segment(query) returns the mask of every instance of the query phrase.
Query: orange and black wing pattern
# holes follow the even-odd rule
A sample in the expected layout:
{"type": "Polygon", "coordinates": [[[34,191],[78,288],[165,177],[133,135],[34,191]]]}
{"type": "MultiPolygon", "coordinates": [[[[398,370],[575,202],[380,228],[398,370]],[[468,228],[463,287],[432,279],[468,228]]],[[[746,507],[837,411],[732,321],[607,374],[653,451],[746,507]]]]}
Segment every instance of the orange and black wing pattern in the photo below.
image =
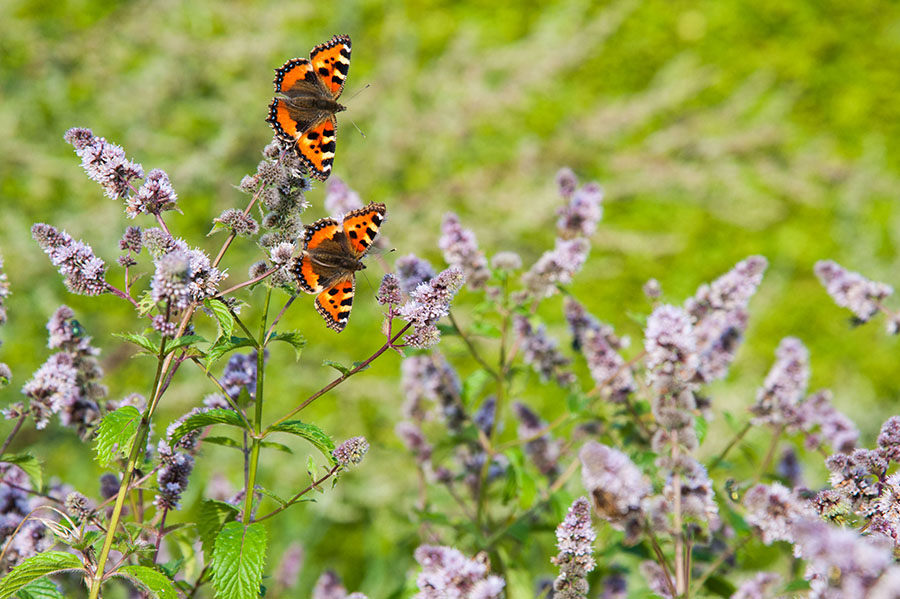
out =
{"type": "Polygon", "coordinates": [[[382,203],[371,203],[364,207],[346,214],[343,220],[343,228],[350,246],[357,258],[361,258],[368,250],[378,233],[380,227],[384,220],[386,212],[386,206],[382,203]]]}
{"type": "Polygon", "coordinates": [[[315,302],[317,311],[324,319],[328,327],[338,332],[344,329],[349,319],[355,288],[355,277],[349,275],[318,295],[315,302]]]}
{"type": "Polygon", "coordinates": [[[336,35],[331,40],[315,47],[310,54],[310,60],[312,68],[324,84],[331,92],[336,100],[341,94],[349,71],[351,52],[351,41],[349,35],[336,35]]]}
{"type": "MultiPolygon", "coordinates": [[[[294,142],[298,136],[315,123],[295,120],[296,112],[292,115],[283,99],[275,98],[269,106],[269,114],[266,120],[274,129],[279,137],[288,142],[294,142]]],[[[285,94],[293,88],[298,81],[304,81],[310,83],[315,83],[317,77],[309,60],[304,58],[294,58],[285,63],[282,67],[276,70],[274,85],[276,93],[285,94]]]]}
{"type": "Polygon", "coordinates": [[[296,147],[299,158],[312,176],[323,181],[327,179],[331,172],[336,148],[335,121],[330,117],[317,126],[303,133],[296,141],[296,147]]]}
{"type": "Polygon", "coordinates": [[[330,217],[317,221],[305,229],[303,244],[303,252],[295,261],[293,271],[301,288],[308,293],[321,293],[329,274],[315,264],[312,259],[312,252],[325,241],[333,241],[335,236],[342,232],[339,223],[330,217]]]}

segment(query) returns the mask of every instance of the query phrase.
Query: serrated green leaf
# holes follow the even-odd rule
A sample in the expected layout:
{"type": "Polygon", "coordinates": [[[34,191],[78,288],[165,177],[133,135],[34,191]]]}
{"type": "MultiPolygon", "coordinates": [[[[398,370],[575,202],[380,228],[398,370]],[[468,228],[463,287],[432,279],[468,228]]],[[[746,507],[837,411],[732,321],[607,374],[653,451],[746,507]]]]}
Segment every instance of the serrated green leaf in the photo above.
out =
{"type": "Polygon", "coordinates": [[[227,447],[235,448],[243,451],[243,445],[238,441],[232,438],[216,436],[207,436],[202,438],[202,443],[209,443],[227,447]]]}
{"type": "Polygon", "coordinates": [[[335,463],[332,453],[335,447],[331,438],[317,426],[297,420],[283,422],[273,427],[270,432],[285,432],[305,439],[311,443],[333,464],[335,463]]]}
{"type": "Polygon", "coordinates": [[[56,551],[47,551],[31,557],[23,561],[5,576],[0,582],[0,599],[6,599],[14,595],[25,586],[40,578],[52,573],[67,570],[82,569],[82,562],[77,556],[71,553],[56,551]]]}
{"type": "Polygon", "coordinates": [[[212,556],[216,536],[225,524],[234,520],[239,512],[238,508],[225,502],[214,500],[204,500],[201,505],[197,525],[205,561],[212,556]]]}
{"type": "Polygon", "coordinates": [[[272,449],[286,453],[293,454],[293,450],[289,447],[283,444],[275,442],[262,441],[260,444],[262,448],[272,449]]]}
{"type": "Polygon", "coordinates": [[[28,477],[34,489],[39,490],[43,489],[43,474],[41,462],[35,457],[27,453],[21,454],[5,454],[0,457],[0,463],[8,463],[16,465],[23,470],[28,477]]]}
{"type": "Polygon", "coordinates": [[[240,522],[228,522],[222,529],[216,538],[212,564],[213,583],[216,590],[216,599],[252,599],[259,595],[267,544],[267,536],[265,528],[260,523],[253,523],[247,526],[240,522]]]}
{"type": "Polygon", "coordinates": [[[143,316],[149,313],[156,305],[156,303],[153,299],[151,290],[147,289],[138,299],[138,311],[140,316],[143,316]]]}
{"type": "Polygon", "coordinates": [[[224,302],[216,299],[208,299],[204,301],[204,305],[213,312],[219,326],[220,337],[229,338],[232,336],[235,322],[230,310],[224,302]]]}
{"type": "Polygon", "coordinates": [[[277,502],[281,506],[287,505],[287,500],[283,499],[272,491],[257,484],[256,489],[261,494],[270,498],[277,502]]]}
{"type": "Polygon", "coordinates": [[[251,347],[255,348],[256,344],[254,340],[247,338],[231,336],[232,337],[221,337],[206,351],[206,366],[207,370],[215,362],[229,352],[242,347],[251,347]]]}
{"type": "Polygon", "coordinates": [[[292,330],[291,332],[279,333],[274,334],[271,339],[275,341],[281,341],[289,344],[294,348],[296,360],[299,360],[302,351],[306,345],[306,338],[298,332],[292,330]]]}
{"type": "Polygon", "coordinates": [[[316,472],[317,474],[317,465],[310,454],[307,461],[307,472],[311,480],[314,481],[317,479],[316,472]]]}
{"type": "Polygon", "coordinates": [[[33,581],[21,589],[16,596],[19,599],[65,599],[65,597],[60,591],[57,585],[49,577],[44,577],[33,581]]]}
{"type": "Polygon", "coordinates": [[[323,360],[323,365],[333,368],[338,371],[343,375],[346,375],[350,369],[346,366],[338,362],[330,360],[323,360]]]}
{"type": "Polygon", "coordinates": [[[438,323],[437,328],[441,334],[441,336],[457,336],[460,334],[455,327],[451,325],[444,324],[438,323]]]}
{"type": "Polygon", "coordinates": [[[160,343],[155,343],[144,335],[133,333],[115,333],[112,335],[135,344],[145,350],[149,353],[157,356],[160,348],[160,343]]]}
{"type": "Polygon", "coordinates": [[[123,406],[117,410],[106,414],[98,427],[95,440],[95,448],[97,455],[97,459],[101,466],[107,466],[119,455],[128,456],[136,435],[141,418],[140,412],[133,406],[123,406]]]}
{"type": "Polygon", "coordinates": [[[136,583],[145,590],[150,592],[151,596],[158,599],[177,599],[177,594],[174,588],[172,580],[162,573],[150,567],[135,565],[120,566],[120,568],[116,571],[136,583]]]}
{"type": "Polygon", "coordinates": [[[249,430],[243,418],[235,411],[231,409],[221,408],[217,408],[191,415],[180,424],[172,434],[170,438],[171,441],[177,441],[190,432],[206,426],[217,424],[226,424],[240,428],[243,430],[249,430]]]}
{"type": "Polygon", "coordinates": [[[698,445],[702,445],[708,431],[708,422],[705,418],[701,417],[696,417],[696,432],[698,441],[698,445]]]}
{"type": "Polygon", "coordinates": [[[167,341],[165,349],[165,353],[170,353],[199,342],[206,342],[207,340],[201,336],[195,335],[183,335],[177,339],[167,341]]]}

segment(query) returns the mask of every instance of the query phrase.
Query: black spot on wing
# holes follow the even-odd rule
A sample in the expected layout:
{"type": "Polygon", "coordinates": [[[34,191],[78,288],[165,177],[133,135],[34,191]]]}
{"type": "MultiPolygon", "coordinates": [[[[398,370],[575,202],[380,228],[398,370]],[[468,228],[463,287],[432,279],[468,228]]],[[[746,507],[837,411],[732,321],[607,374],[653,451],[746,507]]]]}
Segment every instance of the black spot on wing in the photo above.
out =
{"type": "Polygon", "coordinates": [[[307,133],[307,138],[310,140],[315,140],[319,138],[319,133],[315,131],[309,131],[311,132],[307,133]]]}
{"type": "Polygon", "coordinates": [[[380,226],[383,221],[383,217],[378,213],[377,212],[372,215],[372,219],[374,223],[378,226],[380,226]]]}
{"type": "Polygon", "coordinates": [[[330,71],[325,67],[321,67],[317,70],[321,76],[326,77],[329,75],[330,71]]]}
{"type": "Polygon", "coordinates": [[[328,143],[322,144],[321,148],[323,152],[329,152],[334,153],[336,148],[336,144],[333,138],[328,143]]]}
{"type": "Polygon", "coordinates": [[[341,301],[340,304],[342,306],[351,306],[352,304],[352,297],[348,297],[341,301]]]}
{"type": "Polygon", "coordinates": [[[349,63],[335,62],[335,67],[345,78],[347,74],[349,69],[349,63]]]}
{"type": "Polygon", "coordinates": [[[333,84],[340,85],[344,83],[345,77],[343,76],[338,75],[334,75],[331,79],[333,84]]]}
{"type": "Polygon", "coordinates": [[[354,240],[357,239],[358,235],[356,231],[355,230],[351,230],[349,233],[349,237],[354,240]]]}
{"type": "Polygon", "coordinates": [[[342,48],[341,47],[340,53],[343,57],[349,59],[351,55],[350,50],[346,47],[342,48]]]}
{"type": "Polygon", "coordinates": [[[377,235],[377,231],[372,229],[371,227],[367,227],[366,229],[366,233],[370,239],[375,237],[377,235]]]}
{"type": "Polygon", "coordinates": [[[339,292],[337,288],[335,288],[337,287],[333,288],[328,291],[329,295],[335,295],[339,292]]]}

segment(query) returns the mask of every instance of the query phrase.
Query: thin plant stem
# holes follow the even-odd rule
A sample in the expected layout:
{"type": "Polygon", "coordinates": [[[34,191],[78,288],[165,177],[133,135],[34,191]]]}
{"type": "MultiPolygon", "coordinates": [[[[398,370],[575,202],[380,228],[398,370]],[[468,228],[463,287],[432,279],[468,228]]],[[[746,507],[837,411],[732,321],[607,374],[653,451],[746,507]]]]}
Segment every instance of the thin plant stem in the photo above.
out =
{"type": "Polygon", "coordinates": [[[27,412],[23,412],[19,416],[13,428],[8,435],[4,442],[0,448],[0,455],[4,454],[10,445],[13,439],[20,430],[25,421],[27,417],[27,412]]]}
{"type": "Polygon", "coordinates": [[[170,237],[172,237],[171,233],[166,224],[161,214],[158,211],[155,215],[158,223],[165,233],[170,237]]]}
{"type": "Polygon", "coordinates": [[[268,331],[266,334],[263,344],[265,346],[267,345],[271,337],[274,333],[275,327],[286,312],[289,307],[294,301],[298,296],[296,295],[291,295],[279,313],[272,322],[268,331]]]}
{"type": "Polygon", "coordinates": [[[668,563],[662,550],[655,536],[647,523],[647,535],[658,562],[663,570],[665,581],[673,598],[679,596],[672,578],[668,563]]]}
{"type": "Polygon", "coordinates": [[[290,507],[302,498],[307,493],[331,477],[339,471],[341,467],[339,464],[330,469],[327,473],[304,489],[296,494],[290,499],[282,505],[261,517],[254,521],[259,522],[268,519],[290,507]]]}
{"type": "Polygon", "coordinates": [[[210,372],[205,367],[197,356],[191,356],[191,361],[196,364],[213,383],[214,383],[230,406],[242,419],[247,427],[253,426],[252,425],[242,409],[238,405],[230,395],[219,380],[210,372]]]}
{"type": "Polygon", "coordinates": [[[154,554],[153,559],[153,563],[156,564],[159,553],[161,542],[164,536],[165,522],[168,511],[168,508],[164,508],[162,512],[162,516],[160,522],[156,540],[154,554]]]}
{"type": "MultiPolygon", "coordinates": [[[[681,474],[676,471],[672,475],[674,502],[673,516],[675,555],[675,583],[678,596],[682,595],[686,588],[684,544],[681,497],[681,474]]],[[[671,452],[673,463],[677,465],[679,461],[678,431],[673,431],[671,452]]]]}
{"type": "Polygon", "coordinates": [[[211,566],[211,561],[207,560],[207,562],[204,567],[201,571],[196,581],[187,595],[185,599],[193,599],[202,584],[204,584],[204,579],[208,571],[211,566]]]}
{"type": "Polygon", "coordinates": [[[716,558],[698,578],[693,584],[696,591],[699,592],[709,577],[713,575],[723,563],[740,550],[752,537],[747,536],[734,547],[721,552],[716,558]]]}
{"type": "Polygon", "coordinates": [[[722,463],[726,458],[728,454],[746,435],[752,429],[752,422],[747,422],[743,428],[736,434],[722,451],[713,461],[709,467],[710,472],[722,463]]]}
{"type": "Polygon", "coordinates": [[[265,352],[263,343],[265,338],[268,312],[272,293],[272,289],[267,287],[260,323],[258,341],[256,373],[255,407],[254,428],[255,434],[251,440],[248,477],[247,478],[247,487],[245,491],[244,524],[249,524],[251,520],[252,509],[261,442],[259,434],[262,429],[262,423],[264,392],[264,364],[265,352]]]}
{"type": "Polygon", "coordinates": [[[219,299],[228,294],[261,281],[276,271],[278,268],[272,268],[252,279],[245,281],[225,290],[220,292],[216,295],[216,299],[219,299]]]}
{"type": "MultiPolygon", "coordinates": [[[[221,261],[225,253],[237,235],[235,231],[231,231],[231,232],[223,244],[219,252],[212,263],[212,267],[218,267],[218,265],[221,261]]],[[[244,216],[248,215],[262,193],[266,189],[266,185],[261,185],[257,191],[254,194],[248,205],[243,212],[244,216]]]]}
{"type": "Polygon", "coordinates": [[[128,294],[107,282],[106,285],[108,291],[121,298],[129,302],[136,308],[139,306],[138,302],[132,297],[128,294]]]}
{"type": "Polygon", "coordinates": [[[758,483],[761,479],[763,475],[769,468],[774,458],[774,455],[780,441],[784,428],[784,424],[779,424],[774,433],[765,457],[755,477],[755,483],[758,483]]]}
{"type": "Polygon", "coordinates": [[[256,339],[252,333],[239,317],[233,310],[230,310],[231,314],[235,321],[241,328],[249,339],[253,341],[254,345],[258,346],[256,339]]]}
{"type": "Polygon", "coordinates": [[[273,428],[289,419],[302,410],[314,401],[334,388],[352,376],[365,369],[376,359],[393,346],[396,341],[412,326],[409,322],[405,326],[368,358],[354,368],[346,372],[318,391],[314,393],[297,407],[293,409],[270,425],[263,431],[262,436],[266,436],[273,428]]]}
{"type": "Polygon", "coordinates": [[[474,345],[457,322],[451,310],[448,315],[450,321],[457,333],[464,342],[473,358],[494,378],[496,379],[500,376],[480,355],[474,345]]]}

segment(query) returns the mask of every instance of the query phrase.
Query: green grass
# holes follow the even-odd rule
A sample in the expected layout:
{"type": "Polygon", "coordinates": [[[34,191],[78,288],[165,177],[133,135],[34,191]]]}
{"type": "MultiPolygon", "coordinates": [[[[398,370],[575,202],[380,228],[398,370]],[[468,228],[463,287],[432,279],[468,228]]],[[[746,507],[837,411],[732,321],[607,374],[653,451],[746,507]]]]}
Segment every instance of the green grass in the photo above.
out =
{"type": "MultiPolygon", "coordinates": [[[[134,161],[169,172],[185,214],[168,220],[175,233],[212,251],[220,239],[204,239],[211,217],[246,200],[233,186],[254,167],[271,133],[264,122],[273,69],[339,32],[352,35],[354,50],[334,170],[367,200],[387,202],[390,219],[382,230],[400,256],[413,251],[441,264],[436,244],[441,213],[457,210],[488,252],[515,250],[529,263],[553,242],[556,169],[569,164],[585,180],[598,179],[606,189],[605,215],[588,263],[572,290],[594,313],[640,344],[640,325],[627,315],[648,312],[640,287],[650,276],[660,280],[667,300],[677,302],[751,252],[766,255],[771,267],[753,304],[747,341],[717,404],[738,414],[751,402],[781,336],[797,335],[811,348],[814,388],[831,387],[838,406],[854,418],[870,445],[882,420],[896,411],[896,342],[876,324],[852,329],[847,312],[835,307],[811,274],[814,261],[830,257],[875,279],[897,284],[900,213],[896,201],[900,168],[900,106],[895,65],[900,61],[900,5],[889,2],[749,2],[740,0],[613,2],[347,2],[336,5],[272,2],[113,3],[84,0],[65,3],[11,0],[0,8],[0,244],[13,290],[0,358],[12,366],[15,383],[2,392],[4,403],[19,399],[19,388],[46,357],[43,326],[57,304],[66,302],[102,346],[111,397],[146,391],[148,362],[128,359],[131,350],[108,336],[135,327],[130,310],[112,297],[93,299],[69,295],[27,231],[34,221],[48,222],[86,240],[111,263],[125,220],[121,205],[106,199],[84,175],[61,134],[70,126],[85,126],[123,146],[134,161]]],[[[308,549],[302,588],[308,588],[324,566],[338,569],[350,587],[377,597],[395,592],[418,538],[407,517],[415,496],[411,464],[393,433],[400,402],[397,356],[386,356],[370,371],[313,405],[308,415],[338,439],[365,433],[374,445],[366,463],[314,503],[294,508],[272,536],[273,556],[291,539],[301,539],[308,549]]],[[[361,281],[351,326],[339,337],[324,329],[307,296],[294,303],[287,321],[307,334],[311,345],[298,365],[288,349],[271,356],[275,374],[266,386],[283,409],[331,378],[321,359],[360,360],[380,343],[373,291],[382,273],[371,267],[361,281]]],[[[58,472],[65,451],[81,457],[70,473],[76,486],[93,493],[99,471],[69,433],[52,426],[48,433],[22,435],[58,472]]],[[[165,407],[166,417],[177,417],[211,390],[199,372],[183,372],[165,407]]],[[[292,461],[264,462],[263,485],[284,490],[304,483],[303,453],[292,461]]],[[[195,481],[220,468],[236,483],[239,464],[224,448],[214,448],[200,458],[195,481]]],[[[232,282],[240,282],[259,251],[245,243],[236,246],[226,260],[232,282]]],[[[552,299],[541,312],[562,336],[560,302],[552,299]]],[[[322,185],[310,193],[309,221],[324,214],[322,185]]],[[[714,423],[707,446],[713,452],[725,443],[721,423],[714,423]]],[[[458,311],[465,323],[475,298],[463,293],[458,311]]],[[[463,346],[449,338],[443,351],[461,357],[463,346]]],[[[190,509],[204,490],[195,484],[184,504],[190,509]]],[[[534,556],[538,574],[551,572],[545,556],[534,556]]]]}

